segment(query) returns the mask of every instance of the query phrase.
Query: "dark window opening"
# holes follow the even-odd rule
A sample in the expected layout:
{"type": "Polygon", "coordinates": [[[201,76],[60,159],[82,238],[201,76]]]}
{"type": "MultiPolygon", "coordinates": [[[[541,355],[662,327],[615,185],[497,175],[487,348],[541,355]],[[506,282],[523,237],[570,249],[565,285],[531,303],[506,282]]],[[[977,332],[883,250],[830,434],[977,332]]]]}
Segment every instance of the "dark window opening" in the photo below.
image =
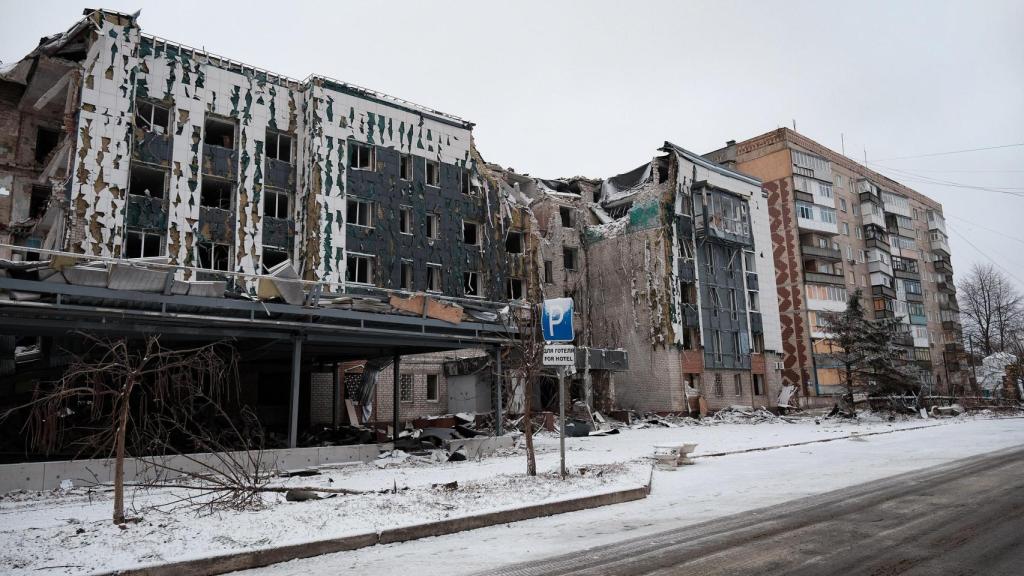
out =
{"type": "Polygon", "coordinates": [[[137,128],[157,134],[164,134],[168,132],[170,113],[168,108],[145,101],[137,99],[136,104],[134,124],[137,128]]]}
{"type": "Polygon", "coordinates": [[[346,278],[347,282],[362,284],[372,284],[372,264],[370,256],[358,255],[350,255],[347,257],[346,278]]]}
{"type": "Polygon", "coordinates": [[[203,177],[201,187],[200,206],[230,210],[232,206],[233,194],[233,187],[228,181],[205,177],[203,177]]]}
{"type": "Polygon", "coordinates": [[[287,192],[265,189],[263,193],[264,197],[264,216],[283,219],[290,218],[289,207],[290,196],[287,192]]]}
{"type": "Polygon", "coordinates": [[[553,277],[553,262],[550,260],[545,260],[544,263],[544,282],[550,284],[554,282],[553,277]]]}
{"type": "Polygon", "coordinates": [[[413,287],[413,266],[412,262],[404,261],[401,263],[400,276],[400,289],[412,291],[413,287]]]}
{"type": "Polygon", "coordinates": [[[464,294],[468,297],[482,297],[483,295],[481,289],[479,273],[477,272],[464,272],[464,294]]]}
{"type": "Polygon", "coordinates": [[[756,396],[760,396],[764,394],[763,381],[763,377],[758,374],[752,374],[752,380],[753,394],[756,396]]]}
{"type": "Polygon", "coordinates": [[[409,207],[400,207],[399,230],[401,234],[412,234],[412,209],[409,207]]]}
{"type": "Polygon", "coordinates": [[[425,176],[426,184],[430,186],[437,187],[439,186],[440,176],[440,169],[438,161],[425,160],[425,176]]]}
{"type": "Polygon", "coordinates": [[[523,254],[523,234],[520,232],[509,232],[506,238],[505,244],[506,252],[510,254],[523,254]]]}
{"type": "Polygon", "coordinates": [[[517,300],[522,299],[523,295],[522,290],[522,281],[518,278],[509,278],[507,284],[507,290],[506,295],[509,300],[517,300]]]}
{"type": "Polygon", "coordinates": [[[403,180],[409,181],[413,180],[413,171],[412,156],[408,154],[400,154],[400,178],[403,180]]]}
{"type": "Polygon", "coordinates": [[[441,292],[441,267],[436,265],[427,265],[427,291],[434,292],[441,292]]]}
{"type": "Polygon", "coordinates": [[[268,158],[290,163],[292,160],[292,137],[283,133],[267,130],[266,154],[268,158]]]}
{"type": "Polygon", "coordinates": [[[134,195],[157,198],[164,198],[165,175],[165,171],[142,166],[133,165],[131,168],[128,193],[134,195]]]}
{"type": "Polygon", "coordinates": [[[574,248],[564,247],[563,251],[564,269],[571,271],[576,270],[577,262],[577,250],[574,248]]]}
{"type": "Polygon", "coordinates": [[[39,219],[44,215],[47,210],[50,198],[52,194],[52,187],[47,185],[32,184],[31,190],[29,212],[29,217],[35,219],[39,219]]]}
{"type": "Polygon", "coordinates": [[[426,228],[426,234],[428,239],[435,239],[439,238],[439,215],[431,213],[427,215],[426,228]]]}
{"type": "Polygon", "coordinates": [[[347,200],[347,211],[346,216],[348,224],[358,226],[369,227],[372,225],[371,210],[371,203],[354,199],[347,200]]]}
{"type": "Polygon", "coordinates": [[[349,141],[349,164],[350,168],[358,170],[374,170],[374,147],[349,141]]]}
{"type": "Polygon", "coordinates": [[[572,209],[568,207],[559,207],[559,213],[562,227],[569,228],[573,226],[572,209]]]}
{"type": "Polygon", "coordinates": [[[130,229],[126,231],[125,242],[124,257],[129,259],[136,258],[144,258],[161,256],[162,234],[130,229]]]}
{"type": "Polygon", "coordinates": [[[229,271],[229,259],[230,247],[225,244],[220,244],[209,242],[199,242],[197,246],[199,265],[200,268],[211,270],[225,271],[229,271]]]}
{"type": "Polygon", "coordinates": [[[465,195],[469,195],[472,193],[471,178],[471,173],[464,170],[460,172],[460,185],[461,193],[465,195]]]}
{"type": "Polygon", "coordinates": [[[434,402],[438,401],[439,397],[438,374],[428,374],[426,377],[426,400],[429,401],[434,402]]]}
{"type": "Polygon", "coordinates": [[[276,247],[269,247],[263,246],[262,264],[263,268],[267,272],[274,267],[290,258],[287,251],[276,247]]]}
{"type": "Polygon", "coordinates": [[[463,243],[471,245],[478,245],[479,241],[477,224],[470,222],[464,221],[463,226],[463,243]]]}
{"type": "Polygon", "coordinates": [[[683,304],[697,305],[697,291],[696,284],[692,282],[685,282],[681,282],[681,300],[683,304]]]}
{"type": "Polygon", "coordinates": [[[37,132],[35,150],[35,159],[37,163],[43,163],[49,155],[56,147],[59,141],[60,135],[59,131],[43,127],[37,127],[37,132]]]}
{"type": "Polygon", "coordinates": [[[221,147],[229,149],[234,149],[235,126],[234,122],[215,118],[207,117],[205,122],[204,137],[204,143],[208,145],[221,147]]]}

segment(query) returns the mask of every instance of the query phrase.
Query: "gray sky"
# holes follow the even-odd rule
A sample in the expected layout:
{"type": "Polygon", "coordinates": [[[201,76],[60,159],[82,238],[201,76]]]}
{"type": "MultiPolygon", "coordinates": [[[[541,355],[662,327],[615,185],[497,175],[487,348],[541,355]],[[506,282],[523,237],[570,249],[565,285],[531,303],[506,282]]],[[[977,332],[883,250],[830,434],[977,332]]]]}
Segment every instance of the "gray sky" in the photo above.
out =
{"type": "MultiPolygon", "coordinates": [[[[140,8],[143,31],[297,78],[314,72],[388,93],[475,121],[476,142],[485,159],[538,176],[610,176],[647,162],[665,139],[701,153],[796,121],[798,131],[840,152],[842,133],[847,154],[874,167],[944,203],[955,267],[962,276],[971,263],[994,261],[1024,285],[1024,146],[957,154],[893,160],[884,159],[1024,143],[1024,2],[1016,1],[685,2],[547,1],[482,2],[265,2],[105,0],[101,6],[130,13],[140,8]]],[[[42,36],[62,31],[79,18],[85,3],[1,0],[5,17],[0,20],[0,60],[11,62],[31,50],[42,36]]]]}

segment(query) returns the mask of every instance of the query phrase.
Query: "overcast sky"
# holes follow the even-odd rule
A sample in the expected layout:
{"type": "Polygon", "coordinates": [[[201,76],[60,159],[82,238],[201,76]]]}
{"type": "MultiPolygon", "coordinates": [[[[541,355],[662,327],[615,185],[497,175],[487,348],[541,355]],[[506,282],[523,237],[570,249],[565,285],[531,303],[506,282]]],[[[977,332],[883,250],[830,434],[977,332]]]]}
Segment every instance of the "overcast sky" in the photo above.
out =
{"type": "MultiPolygon", "coordinates": [[[[1024,1],[905,2],[681,2],[608,1],[420,2],[105,1],[101,6],[130,13],[140,8],[143,31],[297,78],[317,73],[388,93],[475,121],[475,140],[485,159],[538,176],[610,176],[648,161],[665,139],[701,153],[795,122],[798,131],[840,152],[842,133],[847,155],[880,171],[943,202],[949,224],[954,266],[961,276],[973,262],[994,262],[1024,283],[1024,1]],[[999,149],[927,157],[921,155],[1017,144],[999,149]]],[[[11,62],[33,49],[40,37],[62,31],[79,18],[85,5],[81,3],[1,0],[0,61],[11,62]]]]}

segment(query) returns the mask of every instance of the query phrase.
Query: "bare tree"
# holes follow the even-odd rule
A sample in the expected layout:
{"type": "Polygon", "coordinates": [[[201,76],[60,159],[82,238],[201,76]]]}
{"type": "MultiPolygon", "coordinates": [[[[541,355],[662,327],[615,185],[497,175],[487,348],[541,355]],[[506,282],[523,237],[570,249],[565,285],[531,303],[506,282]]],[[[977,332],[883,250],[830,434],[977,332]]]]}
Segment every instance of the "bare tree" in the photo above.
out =
{"type": "Polygon", "coordinates": [[[987,356],[997,352],[1006,350],[1009,345],[1012,334],[1024,327],[1024,299],[1009,277],[990,264],[975,264],[965,278],[958,285],[958,302],[965,331],[977,343],[981,356],[987,356]]]}
{"type": "Polygon", "coordinates": [[[515,330],[515,336],[509,340],[510,362],[509,371],[518,381],[518,386],[522,386],[523,400],[523,430],[525,439],[527,458],[527,475],[536,476],[536,461],[533,440],[532,401],[533,393],[542,369],[542,358],[544,345],[539,324],[539,313],[536,305],[523,305],[518,307],[510,305],[510,311],[506,322],[510,331],[515,330]]]}

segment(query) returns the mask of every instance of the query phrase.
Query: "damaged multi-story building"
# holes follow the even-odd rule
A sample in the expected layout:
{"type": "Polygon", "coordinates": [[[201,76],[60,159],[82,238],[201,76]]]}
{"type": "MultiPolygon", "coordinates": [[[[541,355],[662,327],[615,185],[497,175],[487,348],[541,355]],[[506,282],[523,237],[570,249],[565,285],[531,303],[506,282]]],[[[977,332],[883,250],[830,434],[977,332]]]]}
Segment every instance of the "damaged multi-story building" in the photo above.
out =
{"type": "Polygon", "coordinates": [[[954,394],[968,383],[958,305],[942,208],[940,203],[792,130],[783,128],[741,142],[731,141],[724,148],[708,154],[707,158],[763,179],[770,217],[782,325],[785,380],[801,387],[804,396],[829,396],[841,390],[840,368],[830,358],[824,326],[824,313],[843,310],[848,296],[861,289],[866,307],[877,318],[900,318],[902,330],[895,339],[904,352],[904,359],[920,367],[921,387],[925,392],[954,394]]]}

